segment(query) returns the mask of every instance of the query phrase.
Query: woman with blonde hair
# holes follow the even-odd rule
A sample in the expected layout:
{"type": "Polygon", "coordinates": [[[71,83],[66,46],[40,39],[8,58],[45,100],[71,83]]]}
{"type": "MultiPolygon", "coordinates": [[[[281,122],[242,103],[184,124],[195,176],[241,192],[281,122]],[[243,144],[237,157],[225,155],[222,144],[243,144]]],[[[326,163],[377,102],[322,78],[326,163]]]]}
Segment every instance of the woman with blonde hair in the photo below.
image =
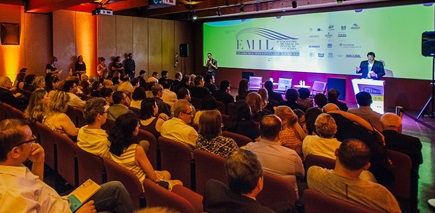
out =
{"type": "Polygon", "coordinates": [[[217,110],[205,110],[201,115],[199,119],[199,130],[198,132],[199,136],[197,140],[197,148],[203,150],[207,151],[226,158],[234,151],[239,149],[238,145],[232,138],[224,137],[222,135],[222,118],[220,112],[217,110]]]}
{"type": "Polygon", "coordinates": [[[29,103],[24,113],[25,118],[29,120],[33,123],[37,121],[42,122],[44,116],[44,112],[47,107],[48,104],[50,99],[47,92],[43,89],[36,89],[32,94],[30,98],[29,103]]]}
{"type": "Polygon", "coordinates": [[[78,129],[68,116],[65,114],[67,110],[68,106],[67,104],[70,99],[70,97],[66,92],[60,91],[55,92],[48,105],[47,111],[43,120],[43,124],[51,129],[60,133],[71,137],[75,137],[78,133],[78,129]]]}
{"type": "Polygon", "coordinates": [[[251,109],[253,119],[257,122],[260,122],[263,117],[264,116],[268,114],[267,112],[263,111],[263,107],[264,107],[262,98],[261,97],[258,93],[254,92],[250,93],[246,96],[246,101],[250,107],[251,109]]]}
{"type": "Polygon", "coordinates": [[[32,83],[32,86],[37,89],[45,89],[46,84],[45,77],[41,76],[36,76],[32,83]]]}
{"type": "Polygon", "coordinates": [[[280,132],[279,136],[281,145],[290,148],[294,150],[302,157],[302,142],[306,136],[306,134],[298,122],[298,118],[291,108],[287,106],[279,106],[275,108],[275,114],[281,119],[283,124],[283,128],[280,132]]]}

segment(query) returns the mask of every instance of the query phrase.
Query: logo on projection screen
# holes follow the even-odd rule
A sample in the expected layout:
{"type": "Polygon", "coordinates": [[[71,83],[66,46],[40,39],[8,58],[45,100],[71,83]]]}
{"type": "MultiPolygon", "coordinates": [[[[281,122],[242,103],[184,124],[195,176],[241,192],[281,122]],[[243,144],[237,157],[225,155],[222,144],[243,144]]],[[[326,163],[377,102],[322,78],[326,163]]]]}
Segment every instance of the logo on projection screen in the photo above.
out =
{"type": "Polygon", "coordinates": [[[279,32],[264,28],[253,27],[240,30],[236,35],[236,55],[252,55],[275,56],[300,56],[299,48],[300,44],[299,43],[298,38],[288,36],[279,32]]]}

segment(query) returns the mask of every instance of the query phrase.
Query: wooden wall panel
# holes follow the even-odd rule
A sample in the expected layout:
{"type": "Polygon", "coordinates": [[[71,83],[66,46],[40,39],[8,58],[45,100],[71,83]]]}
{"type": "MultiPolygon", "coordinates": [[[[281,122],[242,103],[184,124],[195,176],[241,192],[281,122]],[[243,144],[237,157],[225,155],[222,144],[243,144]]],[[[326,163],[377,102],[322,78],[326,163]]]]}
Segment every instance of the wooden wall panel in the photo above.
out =
{"type": "Polygon", "coordinates": [[[146,75],[149,75],[149,65],[148,50],[149,46],[148,41],[148,19],[142,18],[134,18],[133,21],[133,51],[133,55],[136,65],[136,76],[139,75],[139,70],[143,70],[147,71],[146,75]]]}
{"type": "Polygon", "coordinates": [[[174,41],[174,37],[175,27],[174,29],[175,22],[171,20],[162,20],[162,70],[166,70],[169,72],[168,75],[171,79],[175,74],[174,70],[175,56],[174,41]]]}
{"type": "Polygon", "coordinates": [[[51,19],[49,15],[34,14],[28,13],[24,13],[24,18],[23,33],[22,40],[25,45],[25,65],[31,73],[35,73],[37,75],[45,75],[45,67],[49,60],[52,55],[52,42],[51,23],[51,19]]]}
{"type": "Polygon", "coordinates": [[[116,16],[97,16],[97,57],[104,57],[106,60],[106,64],[108,67],[113,60],[116,53],[116,35],[115,31],[116,27],[116,16]]]}
{"type": "Polygon", "coordinates": [[[149,36],[149,47],[148,51],[149,61],[149,73],[156,72],[160,73],[162,69],[162,20],[156,19],[149,19],[149,29],[151,29],[148,34],[149,36]]]}
{"type": "Polygon", "coordinates": [[[74,67],[74,64],[76,60],[76,51],[75,28],[75,13],[77,12],[64,10],[61,10],[53,12],[53,26],[52,30],[53,32],[53,55],[58,57],[57,68],[64,71],[60,74],[61,78],[66,78],[70,69],[74,67]]]}
{"type": "Polygon", "coordinates": [[[96,17],[89,13],[80,12],[76,12],[75,30],[76,38],[76,55],[82,55],[83,58],[86,65],[87,71],[87,75],[96,75],[97,58],[96,53],[96,17]]]}
{"type": "Polygon", "coordinates": [[[189,57],[185,58],[178,57],[179,63],[176,69],[184,74],[189,74],[193,73],[193,61],[194,57],[193,56],[194,44],[192,38],[191,32],[192,28],[190,23],[181,21],[176,21],[175,23],[174,42],[174,46],[175,50],[179,53],[179,45],[183,43],[187,43],[189,46],[189,57]]]}
{"type": "Polygon", "coordinates": [[[116,55],[121,57],[123,61],[124,60],[126,55],[127,54],[133,51],[133,17],[123,16],[116,16],[116,31],[115,29],[116,37],[116,55]]]}

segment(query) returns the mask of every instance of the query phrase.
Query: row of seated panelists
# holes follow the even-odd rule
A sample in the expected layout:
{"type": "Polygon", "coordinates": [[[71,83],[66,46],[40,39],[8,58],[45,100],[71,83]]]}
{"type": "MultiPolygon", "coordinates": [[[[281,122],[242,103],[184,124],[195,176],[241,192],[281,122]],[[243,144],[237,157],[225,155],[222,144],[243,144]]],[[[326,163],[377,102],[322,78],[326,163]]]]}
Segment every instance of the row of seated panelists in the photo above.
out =
{"type": "Polygon", "coordinates": [[[171,191],[168,190],[156,184],[149,179],[145,179],[143,185],[144,185],[147,207],[165,207],[176,210],[182,213],[203,213],[202,196],[190,190],[183,186],[179,185],[175,185],[171,191]]]}

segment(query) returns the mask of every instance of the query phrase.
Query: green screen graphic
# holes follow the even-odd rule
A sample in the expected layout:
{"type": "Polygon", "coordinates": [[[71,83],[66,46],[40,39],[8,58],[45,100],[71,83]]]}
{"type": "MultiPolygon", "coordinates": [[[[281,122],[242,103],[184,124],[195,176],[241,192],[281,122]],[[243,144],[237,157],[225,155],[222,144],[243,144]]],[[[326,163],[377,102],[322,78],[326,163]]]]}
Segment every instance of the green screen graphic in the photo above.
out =
{"type": "Polygon", "coordinates": [[[414,5],[369,9],[365,9],[359,12],[353,10],[334,12],[275,17],[212,22],[203,23],[204,50],[204,65],[207,59],[207,52],[213,53],[213,58],[217,59],[220,67],[291,71],[297,71],[318,73],[355,74],[355,69],[362,60],[367,60],[366,56],[367,52],[375,52],[377,60],[384,61],[387,74],[399,78],[424,79],[432,79],[432,58],[421,56],[421,36],[424,31],[434,31],[434,6],[421,5],[414,5]]]}

